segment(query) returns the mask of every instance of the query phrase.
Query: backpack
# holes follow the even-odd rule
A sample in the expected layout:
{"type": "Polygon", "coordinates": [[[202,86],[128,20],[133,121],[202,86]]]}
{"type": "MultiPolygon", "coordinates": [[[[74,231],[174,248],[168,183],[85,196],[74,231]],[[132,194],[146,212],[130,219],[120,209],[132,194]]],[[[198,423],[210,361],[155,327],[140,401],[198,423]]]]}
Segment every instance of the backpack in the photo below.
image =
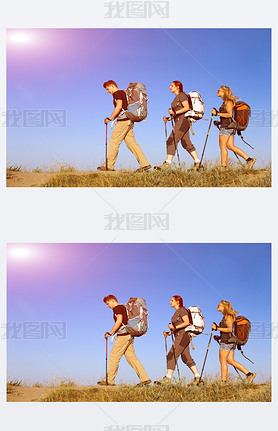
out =
{"type": "Polygon", "coordinates": [[[205,327],[205,322],[201,310],[198,306],[192,306],[187,309],[190,325],[185,328],[185,331],[190,333],[193,337],[202,333],[205,327]]]}
{"type": "Polygon", "coordinates": [[[233,117],[231,120],[231,124],[227,127],[236,130],[237,133],[241,138],[244,143],[248,145],[253,149],[254,149],[251,145],[244,140],[241,134],[241,132],[245,130],[247,127],[249,123],[249,119],[251,115],[251,109],[249,105],[245,102],[241,101],[237,101],[233,109],[233,117]]]}
{"type": "Polygon", "coordinates": [[[187,94],[189,106],[190,110],[185,113],[185,117],[190,117],[192,122],[194,122],[202,118],[205,112],[205,111],[204,103],[201,96],[199,92],[195,91],[192,91],[187,94]]]}
{"type": "Polygon", "coordinates": [[[128,106],[126,111],[124,111],[127,118],[134,122],[139,122],[143,120],[147,117],[148,113],[148,107],[147,103],[148,99],[147,97],[146,86],[142,83],[130,83],[126,90],[125,90],[127,97],[128,106]]]}
{"type": "Polygon", "coordinates": [[[233,330],[232,337],[227,341],[230,342],[235,342],[237,346],[242,346],[246,344],[248,340],[250,331],[251,329],[251,324],[249,320],[246,317],[242,316],[237,316],[235,321],[233,325],[233,330]]]}
{"type": "Polygon", "coordinates": [[[232,336],[228,341],[228,343],[235,343],[236,347],[240,351],[242,355],[252,363],[254,363],[253,361],[244,355],[241,349],[241,346],[245,345],[247,343],[251,329],[251,323],[246,317],[242,316],[237,316],[233,325],[233,329],[232,336]]]}
{"type": "Polygon", "coordinates": [[[251,110],[250,106],[246,103],[242,101],[238,101],[235,106],[233,110],[233,116],[234,120],[236,123],[236,129],[238,134],[246,129],[248,125],[250,116],[251,116],[251,110]]]}
{"type": "Polygon", "coordinates": [[[138,297],[131,297],[127,303],[126,307],[128,318],[128,322],[125,328],[129,334],[135,337],[139,337],[143,335],[147,332],[148,328],[148,320],[147,316],[148,316],[146,303],[145,299],[138,297]]]}

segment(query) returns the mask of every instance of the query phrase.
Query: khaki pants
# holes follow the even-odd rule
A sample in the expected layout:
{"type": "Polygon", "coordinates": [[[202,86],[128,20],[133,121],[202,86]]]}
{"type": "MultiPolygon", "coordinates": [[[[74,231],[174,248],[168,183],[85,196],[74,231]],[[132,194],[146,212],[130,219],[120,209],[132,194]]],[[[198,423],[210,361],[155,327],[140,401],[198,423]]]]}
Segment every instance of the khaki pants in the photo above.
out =
{"type": "Polygon", "coordinates": [[[118,371],[120,360],[124,354],[127,361],[135,371],[139,378],[141,383],[150,379],[149,378],[144,369],[139,359],[136,357],[133,344],[134,338],[127,335],[122,336],[117,336],[114,343],[109,357],[108,370],[108,383],[113,384],[118,371]]]}
{"type": "Polygon", "coordinates": [[[133,128],[135,124],[127,120],[125,121],[117,121],[114,127],[111,137],[109,141],[108,156],[108,169],[114,169],[114,165],[117,159],[120,145],[124,139],[128,149],[133,153],[139,163],[140,167],[144,167],[149,165],[149,163],[140,147],[137,143],[135,139],[133,128]]]}

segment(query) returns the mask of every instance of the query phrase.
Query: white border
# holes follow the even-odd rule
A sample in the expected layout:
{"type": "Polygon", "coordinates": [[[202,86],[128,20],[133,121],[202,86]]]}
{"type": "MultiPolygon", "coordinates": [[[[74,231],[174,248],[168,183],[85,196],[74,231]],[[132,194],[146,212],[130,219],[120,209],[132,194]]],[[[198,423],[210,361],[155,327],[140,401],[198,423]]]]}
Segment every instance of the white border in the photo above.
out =
{"type": "MultiPolygon", "coordinates": [[[[277,153],[276,146],[272,145],[273,175],[273,186],[270,190],[262,189],[214,189],[170,190],[132,190],[124,189],[102,190],[101,197],[92,190],[72,189],[65,190],[15,189],[5,189],[5,130],[0,127],[0,200],[1,204],[0,243],[0,279],[1,283],[0,298],[0,322],[5,321],[5,244],[9,242],[110,242],[117,236],[116,242],[159,242],[159,232],[141,232],[129,231],[118,234],[100,229],[104,224],[104,215],[111,212],[111,203],[120,213],[135,212],[157,212],[167,200],[172,202],[167,206],[171,223],[170,232],[163,232],[163,240],[170,242],[273,242],[273,265],[277,258],[277,174],[276,169],[277,153]],[[186,229],[185,213],[196,223],[198,234],[186,229]],[[239,225],[233,230],[229,223],[230,219],[239,220],[239,225]]],[[[74,3],[63,0],[43,3],[33,0],[6,2],[4,14],[2,5],[0,33],[1,41],[0,49],[1,57],[0,95],[5,94],[5,27],[30,27],[133,27],[211,27],[272,28],[273,80],[277,75],[277,20],[274,0],[267,0],[261,5],[249,0],[244,2],[236,0],[231,3],[213,3],[203,0],[187,3],[180,0],[170,0],[170,17],[161,24],[161,19],[145,20],[104,20],[104,2],[95,2],[84,0],[74,3]]],[[[10,431],[20,429],[34,431],[38,428],[47,430],[60,427],[70,430],[77,429],[101,430],[112,423],[98,407],[90,403],[79,404],[5,403],[5,346],[1,341],[0,374],[1,422],[9,426],[10,431]]],[[[168,418],[171,431],[196,424],[200,428],[212,430],[224,427],[228,430],[238,426],[251,428],[255,431],[272,425],[277,404],[277,374],[276,367],[273,371],[273,400],[272,404],[232,403],[220,406],[216,403],[184,403],[168,418]]],[[[144,419],[144,423],[155,424],[174,407],[170,403],[162,404],[118,404],[111,403],[100,406],[117,419],[119,425],[134,423],[134,416],[144,419]]],[[[273,304],[277,304],[277,268],[273,266],[273,304]]],[[[277,109],[277,80],[272,82],[272,109],[277,109]]],[[[277,360],[277,340],[273,341],[273,365],[277,360]]],[[[277,307],[273,307],[273,321],[278,322],[277,307]]],[[[273,142],[277,142],[277,129],[273,128],[273,142]]],[[[5,100],[1,97],[1,112],[5,111],[5,100]]]]}

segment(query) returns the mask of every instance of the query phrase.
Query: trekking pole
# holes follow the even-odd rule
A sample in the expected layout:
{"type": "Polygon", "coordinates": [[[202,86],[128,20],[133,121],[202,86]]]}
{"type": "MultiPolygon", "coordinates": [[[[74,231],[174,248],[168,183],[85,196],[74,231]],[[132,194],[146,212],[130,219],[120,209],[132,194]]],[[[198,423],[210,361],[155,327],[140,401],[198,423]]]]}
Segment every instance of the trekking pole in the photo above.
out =
{"type": "Polygon", "coordinates": [[[106,122],[106,131],[105,146],[105,158],[106,162],[105,160],[106,171],[108,170],[108,166],[107,155],[107,129],[108,127],[106,122]]]}
{"type": "Polygon", "coordinates": [[[204,363],[203,364],[201,373],[200,378],[200,379],[197,385],[199,386],[199,384],[200,384],[202,380],[201,381],[203,373],[206,361],[209,349],[211,340],[213,333],[214,330],[212,328],[211,332],[207,348],[206,354],[204,359],[204,363]]]}
{"type": "Polygon", "coordinates": [[[199,171],[202,165],[202,162],[206,146],[210,130],[213,117],[213,113],[211,116],[211,117],[207,133],[205,142],[203,150],[201,157],[200,164],[198,168],[197,167],[197,171],[199,171]]]}
{"type": "Polygon", "coordinates": [[[165,344],[166,358],[166,365],[167,363],[167,353],[168,355],[167,348],[167,335],[165,334],[164,336],[165,340],[165,344]]]}
{"type": "Polygon", "coordinates": [[[172,344],[173,342],[172,348],[173,346],[173,352],[175,361],[177,368],[179,379],[181,381],[180,373],[178,363],[176,356],[175,348],[174,344],[174,340],[173,333],[171,330],[172,344]]]}
{"type": "Polygon", "coordinates": [[[174,129],[173,117],[171,114],[170,118],[171,118],[172,129],[174,142],[175,150],[176,150],[179,164],[180,167],[180,159],[178,150],[176,141],[174,129]]]}
{"type": "MultiPolygon", "coordinates": [[[[166,155],[167,153],[167,123],[166,125],[167,120],[165,121],[164,119],[165,131],[166,145],[166,155]]],[[[165,116],[164,118],[166,118],[165,116]]]]}
{"type": "Polygon", "coordinates": [[[107,366],[108,352],[108,338],[106,338],[106,385],[108,385],[108,370],[107,366]]]}

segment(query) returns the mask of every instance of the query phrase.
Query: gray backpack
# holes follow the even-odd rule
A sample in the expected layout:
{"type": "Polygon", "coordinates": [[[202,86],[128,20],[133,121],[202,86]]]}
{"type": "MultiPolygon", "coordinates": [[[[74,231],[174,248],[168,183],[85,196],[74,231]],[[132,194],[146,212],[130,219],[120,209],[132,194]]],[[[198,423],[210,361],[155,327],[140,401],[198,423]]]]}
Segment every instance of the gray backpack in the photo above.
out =
{"type": "Polygon", "coordinates": [[[125,328],[129,334],[135,337],[139,337],[143,335],[147,332],[148,328],[148,320],[147,316],[148,316],[146,303],[145,299],[138,297],[131,297],[127,303],[126,307],[128,318],[128,322],[125,328]]]}
{"type": "Polygon", "coordinates": [[[130,83],[128,87],[125,91],[126,91],[128,106],[125,112],[127,118],[134,122],[139,122],[143,120],[147,117],[148,113],[148,108],[147,103],[148,99],[147,97],[146,86],[142,83],[130,83]]]}

